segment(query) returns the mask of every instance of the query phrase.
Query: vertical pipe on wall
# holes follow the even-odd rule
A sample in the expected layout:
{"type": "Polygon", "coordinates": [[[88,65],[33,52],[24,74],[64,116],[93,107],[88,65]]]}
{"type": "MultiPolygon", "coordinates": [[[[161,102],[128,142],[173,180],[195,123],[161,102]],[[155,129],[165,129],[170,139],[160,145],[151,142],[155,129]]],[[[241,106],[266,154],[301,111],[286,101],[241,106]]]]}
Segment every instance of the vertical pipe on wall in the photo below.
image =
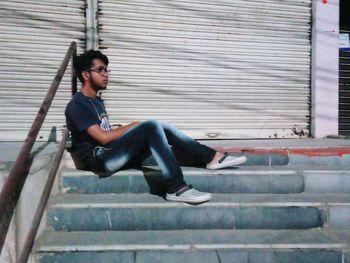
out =
{"type": "Polygon", "coordinates": [[[97,16],[98,12],[98,0],[86,0],[86,49],[89,50],[91,49],[98,50],[99,46],[98,37],[98,20],[97,16]]]}

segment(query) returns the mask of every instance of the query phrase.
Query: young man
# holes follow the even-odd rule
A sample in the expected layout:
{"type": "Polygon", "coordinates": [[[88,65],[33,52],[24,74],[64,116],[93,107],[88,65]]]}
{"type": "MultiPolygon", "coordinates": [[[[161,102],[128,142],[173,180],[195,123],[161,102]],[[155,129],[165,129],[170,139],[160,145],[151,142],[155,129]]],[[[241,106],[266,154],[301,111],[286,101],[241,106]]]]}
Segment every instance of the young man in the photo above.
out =
{"type": "Polygon", "coordinates": [[[98,97],[98,92],[107,88],[109,71],[107,67],[109,62],[107,57],[98,51],[91,50],[75,58],[74,65],[78,77],[82,83],[82,88],[74,96],[67,106],[65,112],[67,125],[72,134],[72,143],[85,167],[103,177],[110,175],[120,170],[138,165],[147,157],[152,154],[161,171],[167,191],[165,198],[170,201],[178,201],[192,203],[201,203],[211,200],[211,194],[198,191],[184,181],[180,165],[172,150],[175,150],[195,162],[195,165],[202,166],[208,169],[217,169],[237,165],[246,161],[246,156],[234,157],[217,151],[199,143],[167,123],[151,120],[143,122],[135,122],[113,129],[110,124],[102,98],[98,97]]]}

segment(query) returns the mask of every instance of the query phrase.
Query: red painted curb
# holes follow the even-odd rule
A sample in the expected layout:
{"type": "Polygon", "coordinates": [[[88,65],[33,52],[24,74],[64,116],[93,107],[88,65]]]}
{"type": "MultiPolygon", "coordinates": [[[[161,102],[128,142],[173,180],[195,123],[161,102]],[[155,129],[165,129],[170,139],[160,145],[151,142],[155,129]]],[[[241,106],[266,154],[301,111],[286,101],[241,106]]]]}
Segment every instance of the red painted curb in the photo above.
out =
{"type": "Polygon", "coordinates": [[[228,148],[222,147],[224,148],[217,148],[218,150],[235,153],[245,153],[261,155],[269,155],[273,154],[284,155],[289,155],[293,154],[297,155],[301,155],[309,157],[335,156],[339,156],[340,157],[347,154],[350,154],[350,147],[339,147],[317,148],[298,148],[288,149],[274,148],[270,149],[250,148],[228,148]]]}

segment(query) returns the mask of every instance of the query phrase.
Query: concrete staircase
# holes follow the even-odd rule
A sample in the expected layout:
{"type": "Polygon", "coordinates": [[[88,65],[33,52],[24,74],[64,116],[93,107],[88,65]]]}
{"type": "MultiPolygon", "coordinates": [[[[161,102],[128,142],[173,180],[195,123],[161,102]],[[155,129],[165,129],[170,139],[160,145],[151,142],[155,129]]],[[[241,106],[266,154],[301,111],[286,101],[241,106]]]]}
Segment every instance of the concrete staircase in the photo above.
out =
{"type": "MultiPolygon", "coordinates": [[[[319,156],[310,163],[309,157],[305,157],[304,165],[299,156],[294,164],[290,155],[287,162],[277,161],[275,165],[256,165],[259,161],[267,159],[265,154],[258,156],[250,153],[250,160],[247,165],[239,168],[214,171],[196,168],[183,168],[186,181],[200,190],[212,192],[214,197],[210,202],[195,206],[187,204],[168,202],[159,196],[161,187],[154,178],[160,175],[157,167],[149,166],[142,171],[136,170],[122,171],[108,178],[100,179],[92,173],[74,170],[66,168],[60,179],[61,195],[51,198],[47,214],[47,228],[37,241],[35,247],[35,257],[37,262],[75,262],[166,263],[184,262],[199,263],[278,263],[350,263],[350,173],[348,163],[340,156],[333,156],[337,161],[334,165],[330,165],[329,160],[322,162],[319,156]]],[[[281,154],[281,160],[287,157],[281,154]]]]}

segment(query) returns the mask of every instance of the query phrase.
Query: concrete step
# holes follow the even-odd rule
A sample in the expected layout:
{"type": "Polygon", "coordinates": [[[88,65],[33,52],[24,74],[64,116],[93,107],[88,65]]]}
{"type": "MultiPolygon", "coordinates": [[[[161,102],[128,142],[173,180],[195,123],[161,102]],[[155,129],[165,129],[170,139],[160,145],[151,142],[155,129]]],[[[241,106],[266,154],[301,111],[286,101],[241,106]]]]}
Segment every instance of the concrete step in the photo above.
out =
{"type": "MultiPolygon", "coordinates": [[[[225,169],[214,171],[198,168],[183,167],[184,176],[186,181],[200,190],[215,193],[273,193],[277,194],[288,193],[300,193],[304,192],[313,193],[350,193],[350,171],[346,170],[338,170],[320,169],[306,170],[299,167],[271,168],[257,166],[259,167],[242,167],[234,169],[225,169]]],[[[61,177],[61,187],[63,192],[68,193],[82,193],[86,194],[97,193],[142,193],[151,192],[156,194],[164,192],[164,187],[160,181],[160,171],[155,167],[144,167],[143,171],[137,170],[129,170],[121,171],[107,178],[100,179],[99,177],[91,172],[72,170],[66,170],[61,177]]]]}
{"type": "Polygon", "coordinates": [[[47,217],[48,225],[56,230],[75,231],[136,230],[200,229],[293,229],[326,228],[343,228],[350,227],[350,195],[344,194],[291,194],[287,195],[267,194],[215,194],[210,202],[195,206],[183,203],[169,202],[160,197],[148,194],[98,194],[94,195],[66,194],[51,199],[47,217]]]}
{"type": "MultiPolygon", "coordinates": [[[[292,166],[302,166],[306,167],[315,166],[324,166],[331,169],[335,168],[348,169],[350,168],[350,139],[317,139],[309,138],[307,139],[262,139],[206,140],[198,140],[202,143],[219,150],[241,155],[243,153],[248,159],[246,163],[242,166],[264,166],[271,167],[275,166],[279,167],[283,167],[287,165],[292,166]]],[[[150,158],[145,162],[145,165],[155,165],[154,159],[150,158]]],[[[74,165],[70,162],[72,167],[74,165]]]]}
{"type": "Polygon", "coordinates": [[[129,263],[168,263],[189,262],[198,263],[202,262],[209,263],[275,263],[350,263],[349,247],[350,239],[350,230],[329,230],[313,229],[311,230],[187,230],[165,231],[113,231],[91,232],[62,232],[46,231],[39,239],[35,247],[36,262],[45,263],[57,262],[74,263],[80,262],[89,263],[95,262],[112,263],[118,262],[129,263]]]}

